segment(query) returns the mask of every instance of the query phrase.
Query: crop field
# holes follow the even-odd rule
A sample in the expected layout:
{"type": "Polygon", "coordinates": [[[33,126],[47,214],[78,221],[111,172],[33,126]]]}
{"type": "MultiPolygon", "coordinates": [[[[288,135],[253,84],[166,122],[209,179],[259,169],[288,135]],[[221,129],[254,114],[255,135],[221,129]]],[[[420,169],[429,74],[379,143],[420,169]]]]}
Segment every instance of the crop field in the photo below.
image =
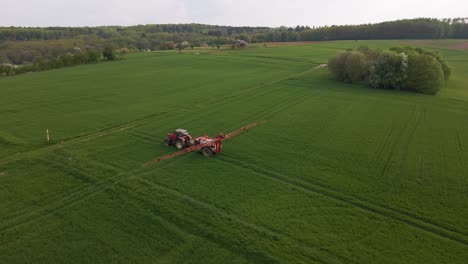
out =
{"type": "Polygon", "coordinates": [[[396,41],[348,41],[253,47],[242,50],[187,50],[182,53],[162,52],[131,54],[123,61],[67,68],[0,79],[0,263],[398,263],[467,263],[468,249],[468,50],[452,49],[454,40],[429,45],[444,54],[453,69],[453,76],[437,96],[371,89],[360,85],[348,85],[331,80],[323,64],[338,51],[362,45],[385,47],[419,43],[396,41]],[[187,129],[194,135],[228,132],[255,121],[267,122],[225,142],[223,152],[210,159],[194,152],[147,167],[141,165],[155,158],[176,151],[161,144],[167,133],[178,127],[187,129]],[[46,128],[50,131],[51,142],[46,142],[46,128]]]}

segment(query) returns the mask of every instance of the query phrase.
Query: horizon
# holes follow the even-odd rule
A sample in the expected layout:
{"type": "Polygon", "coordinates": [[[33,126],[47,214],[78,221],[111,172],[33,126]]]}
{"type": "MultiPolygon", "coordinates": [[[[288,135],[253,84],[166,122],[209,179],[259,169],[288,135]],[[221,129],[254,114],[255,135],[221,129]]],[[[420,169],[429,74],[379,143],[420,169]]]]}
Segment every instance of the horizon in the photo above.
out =
{"type": "Polygon", "coordinates": [[[316,25],[305,25],[301,24],[293,25],[268,26],[246,25],[240,25],[218,24],[210,24],[194,22],[182,23],[159,23],[137,24],[124,25],[114,24],[91,25],[75,26],[52,25],[50,26],[14,26],[16,25],[8,26],[4,26],[0,25],[0,28],[83,28],[90,27],[88,28],[109,27],[135,27],[140,26],[163,25],[200,25],[218,27],[239,27],[262,28],[266,28],[275,29],[283,27],[289,28],[293,28],[297,26],[301,26],[313,28],[321,27],[340,26],[353,26],[364,25],[377,24],[389,22],[402,21],[406,20],[429,19],[436,19],[440,21],[447,19],[453,19],[460,18],[468,20],[468,17],[452,17],[448,18],[426,17],[415,17],[413,18],[406,18],[391,20],[386,20],[375,22],[366,22],[358,24],[338,24],[316,25]]]}
{"type": "Polygon", "coordinates": [[[462,11],[468,9],[468,3],[461,3],[455,0],[446,0],[443,5],[419,0],[408,1],[398,0],[389,3],[385,1],[355,0],[351,5],[349,1],[339,0],[331,0],[325,5],[317,1],[295,0],[290,1],[278,0],[267,1],[262,0],[252,3],[245,0],[207,0],[200,2],[188,0],[171,0],[167,1],[153,0],[135,0],[131,2],[120,0],[109,0],[96,3],[91,0],[84,0],[78,3],[67,0],[44,0],[39,3],[31,0],[26,0],[21,3],[13,2],[4,3],[4,10],[9,10],[0,16],[0,27],[89,27],[112,26],[130,26],[160,24],[197,24],[242,27],[264,27],[277,28],[282,26],[291,27],[299,25],[303,26],[318,27],[330,25],[348,25],[371,24],[399,20],[419,18],[434,18],[438,19],[464,17],[467,15],[462,11]],[[25,10],[26,4],[29,8],[25,10]]]}

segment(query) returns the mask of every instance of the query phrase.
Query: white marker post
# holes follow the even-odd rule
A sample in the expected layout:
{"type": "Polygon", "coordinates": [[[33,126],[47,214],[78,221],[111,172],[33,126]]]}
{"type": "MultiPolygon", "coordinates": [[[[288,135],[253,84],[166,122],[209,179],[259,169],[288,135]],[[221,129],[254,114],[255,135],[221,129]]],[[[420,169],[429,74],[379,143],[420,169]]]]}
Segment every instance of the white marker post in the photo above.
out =
{"type": "Polygon", "coordinates": [[[50,130],[46,129],[46,134],[48,143],[50,140],[49,131],[50,130]]]}

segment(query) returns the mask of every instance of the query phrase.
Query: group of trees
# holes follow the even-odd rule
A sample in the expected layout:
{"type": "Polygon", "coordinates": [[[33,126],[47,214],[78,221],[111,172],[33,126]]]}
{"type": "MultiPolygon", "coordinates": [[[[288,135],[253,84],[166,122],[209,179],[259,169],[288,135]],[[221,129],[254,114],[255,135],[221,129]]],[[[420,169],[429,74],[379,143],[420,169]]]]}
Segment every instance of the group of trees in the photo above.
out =
{"type": "Polygon", "coordinates": [[[0,77],[11,76],[24,73],[30,72],[41,71],[50,69],[54,69],[78,65],[83,64],[98,63],[102,57],[107,60],[113,60],[117,59],[115,51],[111,46],[106,46],[102,52],[98,50],[94,49],[88,49],[83,51],[77,47],[73,53],[68,53],[58,56],[55,58],[37,58],[31,63],[21,65],[17,65],[6,63],[0,63],[0,77]]]}
{"type": "Polygon", "coordinates": [[[432,52],[418,48],[407,47],[403,48],[399,47],[386,50],[371,49],[367,47],[361,47],[356,50],[348,50],[340,53],[329,60],[329,70],[333,77],[338,80],[349,83],[358,83],[365,82],[371,87],[376,88],[405,90],[428,94],[436,94],[440,89],[443,84],[444,80],[448,80],[451,74],[451,70],[444,59],[437,53],[432,52]]]}

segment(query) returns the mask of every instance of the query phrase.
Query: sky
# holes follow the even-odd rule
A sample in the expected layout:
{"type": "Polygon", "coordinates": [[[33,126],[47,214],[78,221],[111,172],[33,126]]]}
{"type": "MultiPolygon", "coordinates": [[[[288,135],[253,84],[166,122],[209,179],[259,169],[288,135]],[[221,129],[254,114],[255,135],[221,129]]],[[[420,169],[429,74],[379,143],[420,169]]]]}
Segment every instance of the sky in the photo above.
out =
{"type": "Polygon", "coordinates": [[[157,24],[168,23],[198,23],[218,25],[247,26],[268,26],[273,27],[302,25],[315,26],[372,23],[408,18],[426,17],[441,18],[466,17],[468,13],[468,1],[460,0],[349,0],[204,0],[13,0],[0,0],[0,26],[84,26],[157,24]]]}

